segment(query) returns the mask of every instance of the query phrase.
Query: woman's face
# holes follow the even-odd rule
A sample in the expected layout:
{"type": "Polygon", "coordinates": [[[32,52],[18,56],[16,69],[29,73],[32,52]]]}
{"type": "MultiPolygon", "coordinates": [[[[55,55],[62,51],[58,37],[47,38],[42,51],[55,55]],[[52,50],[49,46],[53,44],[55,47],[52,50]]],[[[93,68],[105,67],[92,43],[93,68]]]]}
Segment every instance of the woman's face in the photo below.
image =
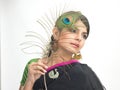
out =
{"type": "Polygon", "coordinates": [[[60,49],[68,52],[75,53],[79,52],[84,45],[85,41],[87,37],[87,29],[85,25],[79,20],[74,24],[74,26],[76,29],[77,30],[70,29],[72,30],[65,29],[67,28],[62,29],[61,33],[60,31],[58,36],[58,38],[57,36],[58,40],[58,49],[60,49]]]}

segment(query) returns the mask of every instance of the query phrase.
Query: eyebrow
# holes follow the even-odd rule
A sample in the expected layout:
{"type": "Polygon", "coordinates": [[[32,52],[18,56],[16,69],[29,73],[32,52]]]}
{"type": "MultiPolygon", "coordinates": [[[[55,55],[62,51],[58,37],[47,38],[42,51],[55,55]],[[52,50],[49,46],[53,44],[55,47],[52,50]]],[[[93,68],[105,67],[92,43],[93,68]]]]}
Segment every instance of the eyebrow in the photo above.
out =
{"type": "Polygon", "coordinates": [[[82,25],[74,25],[75,27],[79,27],[86,28],[86,26],[82,25]]]}
{"type": "Polygon", "coordinates": [[[83,32],[83,34],[89,34],[87,32],[83,32]]]}
{"type": "MultiPolygon", "coordinates": [[[[88,34],[88,32],[86,31],[81,32],[84,34],[88,34]]],[[[76,30],[82,30],[80,29],[76,28],[78,29],[76,30]]]]}

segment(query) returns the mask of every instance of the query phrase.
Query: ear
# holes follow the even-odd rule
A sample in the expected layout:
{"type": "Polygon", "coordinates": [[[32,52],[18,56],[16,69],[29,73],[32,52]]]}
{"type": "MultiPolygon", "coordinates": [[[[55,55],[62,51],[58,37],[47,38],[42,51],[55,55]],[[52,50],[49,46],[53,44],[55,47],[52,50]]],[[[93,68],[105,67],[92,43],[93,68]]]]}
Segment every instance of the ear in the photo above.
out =
{"type": "Polygon", "coordinates": [[[58,40],[60,32],[57,27],[54,27],[53,30],[53,36],[55,40],[58,40]]]}

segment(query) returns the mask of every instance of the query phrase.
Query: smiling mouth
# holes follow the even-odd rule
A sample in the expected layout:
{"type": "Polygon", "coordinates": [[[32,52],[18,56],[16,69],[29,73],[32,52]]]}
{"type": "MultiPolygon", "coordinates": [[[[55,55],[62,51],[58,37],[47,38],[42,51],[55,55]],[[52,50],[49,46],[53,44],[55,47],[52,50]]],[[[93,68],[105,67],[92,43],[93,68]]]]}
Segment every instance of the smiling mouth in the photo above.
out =
{"type": "Polygon", "coordinates": [[[71,43],[72,46],[76,48],[79,48],[79,44],[71,43]]]}

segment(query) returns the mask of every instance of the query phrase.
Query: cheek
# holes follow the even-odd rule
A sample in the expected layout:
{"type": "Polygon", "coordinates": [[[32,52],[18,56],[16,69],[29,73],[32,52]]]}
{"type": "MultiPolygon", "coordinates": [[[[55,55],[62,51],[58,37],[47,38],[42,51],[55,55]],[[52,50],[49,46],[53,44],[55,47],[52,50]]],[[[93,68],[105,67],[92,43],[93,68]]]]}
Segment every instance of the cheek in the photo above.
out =
{"type": "Polygon", "coordinates": [[[74,36],[69,34],[67,34],[59,38],[60,45],[61,44],[68,44],[74,41],[74,36]]]}
{"type": "Polygon", "coordinates": [[[61,40],[69,40],[74,39],[75,35],[70,33],[66,33],[62,34],[59,38],[61,40]]]}
{"type": "Polygon", "coordinates": [[[69,44],[71,42],[72,38],[70,35],[63,35],[65,36],[61,36],[58,41],[58,45],[61,46],[65,46],[69,44]]]}
{"type": "Polygon", "coordinates": [[[85,43],[85,41],[82,41],[80,44],[80,49],[83,48],[83,47],[85,43]]]}

